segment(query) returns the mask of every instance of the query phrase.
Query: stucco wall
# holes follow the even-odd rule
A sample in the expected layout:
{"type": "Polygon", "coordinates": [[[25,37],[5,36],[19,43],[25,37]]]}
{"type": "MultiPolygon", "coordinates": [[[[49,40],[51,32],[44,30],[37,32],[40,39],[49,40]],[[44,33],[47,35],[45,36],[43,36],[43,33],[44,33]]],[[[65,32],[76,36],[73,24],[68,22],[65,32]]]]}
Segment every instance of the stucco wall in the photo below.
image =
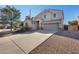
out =
{"type": "Polygon", "coordinates": [[[69,25],[68,28],[69,31],[78,31],[78,25],[69,25]]]}
{"type": "Polygon", "coordinates": [[[36,16],[35,15],[35,20],[37,20],[37,18],[42,19],[46,21],[47,19],[47,21],[50,20],[55,20],[62,19],[63,21],[64,16],[63,18],[64,14],[63,16],[63,10],[58,11],[60,10],[48,10],[47,12],[43,12],[39,14],[36,16]],[[46,19],[45,20],[44,15],[46,15],[46,19]],[[56,14],[56,17],[54,17],[54,14],[56,14]]]}
{"type": "Polygon", "coordinates": [[[26,20],[25,23],[27,23],[27,27],[30,28],[34,27],[32,25],[32,21],[30,20],[26,20]]]}

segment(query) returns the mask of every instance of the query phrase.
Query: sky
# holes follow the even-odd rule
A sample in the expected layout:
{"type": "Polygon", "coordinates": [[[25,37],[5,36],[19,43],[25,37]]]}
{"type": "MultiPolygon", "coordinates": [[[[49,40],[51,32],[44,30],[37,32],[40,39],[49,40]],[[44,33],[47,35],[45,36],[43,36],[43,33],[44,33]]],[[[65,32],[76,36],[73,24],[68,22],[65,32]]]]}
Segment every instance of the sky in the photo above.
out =
{"type": "MultiPolygon", "coordinates": [[[[68,24],[68,21],[71,20],[76,20],[77,18],[78,15],[79,17],[79,5],[10,5],[13,6],[17,9],[20,10],[21,14],[21,18],[20,18],[22,21],[25,20],[25,16],[28,16],[29,15],[29,11],[31,8],[31,16],[33,17],[37,15],[39,13],[45,9],[53,9],[64,10],[64,24],[68,24]]],[[[1,8],[5,7],[5,5],[0,5],[0,9],[1,8]]]]}

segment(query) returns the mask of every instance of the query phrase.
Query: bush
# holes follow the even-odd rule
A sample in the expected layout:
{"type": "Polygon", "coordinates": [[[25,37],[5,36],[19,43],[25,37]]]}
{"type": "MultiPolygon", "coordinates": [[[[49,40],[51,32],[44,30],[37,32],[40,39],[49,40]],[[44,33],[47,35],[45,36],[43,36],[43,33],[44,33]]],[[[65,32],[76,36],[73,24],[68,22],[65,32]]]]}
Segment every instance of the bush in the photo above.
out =
{"type": "Polygon", "coordinates": [[[1,23],[0,25],[0,29],[3,29],[4,27],[1,23]]]}
{"type": "Polygon", "coordinates": [[[71,21],[68,21],[68,24],[71,25],[78,25],[78,22],[75,20],[71,21]]]}
{"type": "Polygon", "coordinates": [[[16,32],[20,30],[20,23],[17,22],[13,24],[13,31],[16,32]]]}
{"type": "Polygon", "coordinates": [[[25,32],[26,31],[24,26],[24,22],[20,22],[19,24],[18,22],[14,24],[13,28],[14,32],[25,32]]]}

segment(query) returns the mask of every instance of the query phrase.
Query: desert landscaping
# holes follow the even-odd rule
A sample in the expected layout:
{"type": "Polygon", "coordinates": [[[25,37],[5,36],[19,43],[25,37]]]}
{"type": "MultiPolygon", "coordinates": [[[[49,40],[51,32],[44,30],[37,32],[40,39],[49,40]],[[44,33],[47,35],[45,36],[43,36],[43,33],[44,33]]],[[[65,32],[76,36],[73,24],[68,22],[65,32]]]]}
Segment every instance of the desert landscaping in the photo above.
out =
{"type": "Polygon", "coordinates": [[[53,35],[48,39],[37,47],[29,53],[32,54],[55,54],[53,53],[58,54],[77,54],[78,53],[79,55],[79,32],[73,32],[65,31],[61,31],[63,32],[58,32],[53,35]]]}

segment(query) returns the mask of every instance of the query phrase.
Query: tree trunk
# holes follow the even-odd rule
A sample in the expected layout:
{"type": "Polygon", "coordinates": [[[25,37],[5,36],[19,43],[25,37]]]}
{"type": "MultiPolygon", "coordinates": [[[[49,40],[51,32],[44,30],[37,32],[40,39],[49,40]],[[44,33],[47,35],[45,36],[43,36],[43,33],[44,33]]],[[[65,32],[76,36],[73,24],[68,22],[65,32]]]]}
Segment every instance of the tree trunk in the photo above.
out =
{"type": "Polygon", "coordinates": [[[11,20],[11,33],[12,31],[12,18],[11,20]]]}

